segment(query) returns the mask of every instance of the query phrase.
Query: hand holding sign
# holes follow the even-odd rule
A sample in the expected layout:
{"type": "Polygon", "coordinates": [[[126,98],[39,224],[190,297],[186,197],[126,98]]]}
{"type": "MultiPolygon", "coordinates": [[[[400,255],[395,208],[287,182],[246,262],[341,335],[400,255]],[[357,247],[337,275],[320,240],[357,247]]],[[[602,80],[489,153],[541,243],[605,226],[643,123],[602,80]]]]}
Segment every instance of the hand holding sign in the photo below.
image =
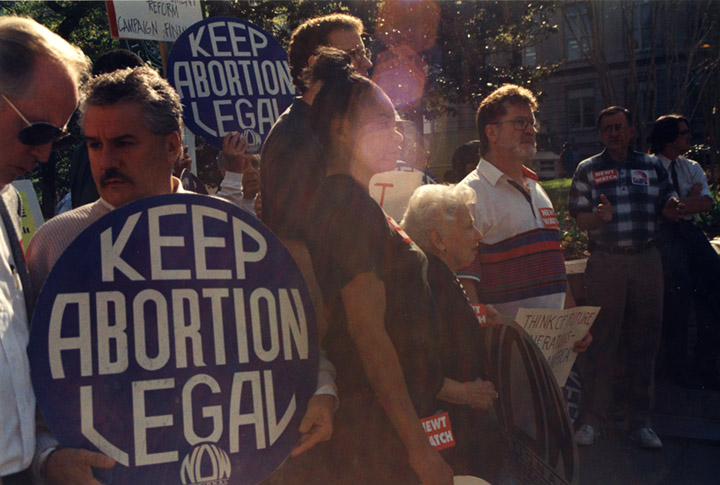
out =
{"type": "Polygon", "coordinates": [[[93,478],[92,467],[103,468],[112,468],[115,464],[114,460],[102,454],[82,449],[60,448],[50,454],[46,462],[46,482],[53,484],[88,484],[95,485],[100,483],[93,478]]]}
{"type": "Polygon", "coordinates": [[[303,453],[311,448],[318,443],[329,440],[332,435],[333,429],[333,420],[336,403],[336,397],[326,394],[322,394],[313,396],[308,403],[308,408],[300,424],[299,429],[302,435],[298,444],[291,452],[291,457],[295,457],[303,453]]]}
{"type": "Polygon", "coordinates": [[[605,194],[601,194],[601,203],[597,207],[596,214],[598,218],[601,222],[603,224],[611,221],[613,216],[612,213],[612,206],[607,198],[605,194]]]}
{"type": "Polygon", "coordinates": [[[486,315],[487,313],[487,320],[490,326],[497,327],[501,325],[499,318],[500,314],[493,306],[488,304],[489,305],[485,305],[486,315]]]}
{"type": "Polygon", "coordinates": [[[576,353],[580,353],[586,351],[588,347],[589,347],[593,340],[592,334],[588,331],[582,339],[575,342],[573,346],[572,351],[576,353]]]}
{"type": "Polygon", "coordinates": [[[493,383],[489,381],[485,381],[481,379],[477,379],[477,380],[464,383],[467,395],[467,404],[473,408],[487,410],[492,404],[494,400],[498,398],[498,394],[493,383]]]}
{"type": "Polygon", "coordinates": [[[240,173],[244,173],[249,164],[248,155],[246,155],[248,144],[246,138],[239,133],[235,132],[230,132],[224,138],[222,144],[222,151],[225,161],[227,170],[231,172],[240,173]]]}

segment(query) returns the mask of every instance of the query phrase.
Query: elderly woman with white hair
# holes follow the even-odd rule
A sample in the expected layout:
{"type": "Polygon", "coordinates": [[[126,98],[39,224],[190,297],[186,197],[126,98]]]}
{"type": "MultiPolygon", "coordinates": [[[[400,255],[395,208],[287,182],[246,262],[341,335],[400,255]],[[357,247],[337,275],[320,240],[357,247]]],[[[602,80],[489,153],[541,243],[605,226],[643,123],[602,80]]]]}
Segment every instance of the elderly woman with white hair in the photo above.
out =
{"type": "MultiPolygon", "coordinates": [[[[427,279],[436,302],[441,321],[440,338],[442,373],[445,379],[445,384],[437,397],[443,407],[449,412],[457,443],[457,454],[450,461],[457,474],[463,467],[465,473],[478,474],[479,450],[488,444],[482,433],[478,433],[478,427],[482,425],[483,413],[498,395],[492,382],[481,380],[485,375],[486,357],[482,352],[483,330],[460,283],[455,276],[455,271],[473,262],[475,249],[482,238],[481,233],[475,228],[468,206],[474,199],[474,192],[466,185],[426,185],[418,188],[410,199],[401,224],[408,235],[426,253],[428,260],[427,279]]],[[[491,319],[499,315],[492,307],[486,306],[487,316],[491,319]]]]}

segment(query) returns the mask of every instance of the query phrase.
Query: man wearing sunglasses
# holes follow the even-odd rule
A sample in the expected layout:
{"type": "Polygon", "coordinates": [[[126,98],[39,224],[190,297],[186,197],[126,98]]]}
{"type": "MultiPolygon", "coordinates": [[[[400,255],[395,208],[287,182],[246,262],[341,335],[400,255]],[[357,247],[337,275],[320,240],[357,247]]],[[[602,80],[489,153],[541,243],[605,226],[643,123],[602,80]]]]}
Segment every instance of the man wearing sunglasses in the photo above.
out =
{"type": "Polygon", "coordinates": [[[65,127],[77,104],[79,82],[89,68],[88,60],[80,50],[32,20],[18,17],[1,17],[0,22],[0,210],[2,233],[0,237],[0,332],[0,475],[3,485],[28,484],[41,477],[51,484],[94,483],[90,466],[108,467],[113,465],[113,460],[88,450],[61,449],[41,421],[36,422],[35,397],[31,386],[27,350],[33,293],[30,286],[20,241],[19,198],[10,182],[33,169],[38,162],[46,162],[53,148],[67,139],[65,127]]]}

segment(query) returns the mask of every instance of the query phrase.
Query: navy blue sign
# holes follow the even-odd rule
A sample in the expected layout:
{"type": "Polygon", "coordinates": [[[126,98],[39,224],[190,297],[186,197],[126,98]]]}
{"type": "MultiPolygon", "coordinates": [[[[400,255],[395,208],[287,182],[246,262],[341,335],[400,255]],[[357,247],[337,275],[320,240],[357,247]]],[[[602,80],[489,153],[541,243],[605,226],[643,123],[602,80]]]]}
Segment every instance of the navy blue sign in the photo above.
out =
{"type": "Polygon", "coordinates": [[[167,78],[181,96],[184,110],[184,121],[194,134],[202,137],[212,145],[221,148],[223,138],[228,132],[235,131],[243,133],[249,142],[248,154],[258,152],[264,139],[277,118],[290,105],[295,94],[286,54],[281,45],[269,34],[252,23],[234,18],[215,17],[197,23],[184,31],[174,44],[167,63],[167,78]]]}
{"type": "Polygon", "coordinates": [[[105,483],[122,484],[257,483],[279,466],[299,439],[298,426],[317,380],[318,347],[315,317],[303,279],[288,251],[262,224],[236,206],[215,198],[184,193],[145,198],[111,212],[84,231],[59,259],[41,291],[33,318],[30,347],[32,378],[40,410],[62,445],[99,451],[117,460],[115,468],[96,473],[105,483]]]}

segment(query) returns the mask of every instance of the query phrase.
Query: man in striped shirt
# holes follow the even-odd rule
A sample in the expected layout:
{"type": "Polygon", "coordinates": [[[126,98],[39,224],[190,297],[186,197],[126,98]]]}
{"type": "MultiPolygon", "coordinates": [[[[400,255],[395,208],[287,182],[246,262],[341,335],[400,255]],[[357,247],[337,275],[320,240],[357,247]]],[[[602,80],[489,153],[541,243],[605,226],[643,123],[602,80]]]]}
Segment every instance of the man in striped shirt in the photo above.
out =
{"type": "Polygon", "coordinates": [[[480,145],[479,150],[481,157],[476,169],[461,181],[476,192],[476,201],[471,207],[475,225],[483,236],[476,259],[469,267],[461,269],[458,275],[473,303],[490,303],[501,313],[514,319],[519,308],[545,308],[558,309],[575,304],[567,288],[567,277],[560,242],[559,225],[550,199],[539,184],[536,174],[524,166],[524,162],[533,158],[536,152],[536,136],[534,111],[538,108],[536,99],[530,91],[522,87],[508,84],[499,88],[482,101],[476,116],[480,145]]]}

